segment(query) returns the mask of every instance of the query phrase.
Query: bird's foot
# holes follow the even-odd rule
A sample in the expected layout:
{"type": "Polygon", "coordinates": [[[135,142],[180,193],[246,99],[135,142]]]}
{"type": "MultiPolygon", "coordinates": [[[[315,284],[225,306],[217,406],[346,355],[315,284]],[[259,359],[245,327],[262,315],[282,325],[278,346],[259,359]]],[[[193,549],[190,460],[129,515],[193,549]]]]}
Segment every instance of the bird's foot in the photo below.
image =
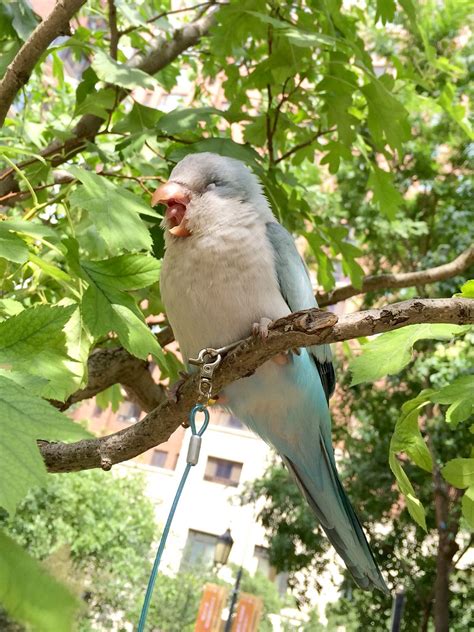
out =
{"type": "Polygon", "coordinates": [[[259,322],[254,323],[252,327],[252,334],[255,336],[259,336],[262,340],[266,340],[268,336],[269,330],[269,326],[273,320],[266,317],[262,317],[259,322]]]}
{"type": "Polygon", "coordinates": [[[190,375],[190,374],[183,371],[179,371],[180,378],[168,388],[166,394],[169,401],[173,403],[177,403],[178,399],[178,394],[181,387],[186,380],[190,375]]]}

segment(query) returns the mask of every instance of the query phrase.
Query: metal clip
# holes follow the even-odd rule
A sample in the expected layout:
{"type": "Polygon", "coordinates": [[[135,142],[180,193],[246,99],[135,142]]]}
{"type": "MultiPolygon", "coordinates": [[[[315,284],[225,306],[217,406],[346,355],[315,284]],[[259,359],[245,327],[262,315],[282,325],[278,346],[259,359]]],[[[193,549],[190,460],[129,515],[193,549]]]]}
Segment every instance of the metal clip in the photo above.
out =
{"type": "Polygon", "coordinates": [[[208,401],[212,396],[212,380],[215,369],[221,364],[222,357],[218,350],[211,348],[205,348],[200,351],[197,359],[190,358],[188,363],[200,367],[199,394],[208,401]]]}

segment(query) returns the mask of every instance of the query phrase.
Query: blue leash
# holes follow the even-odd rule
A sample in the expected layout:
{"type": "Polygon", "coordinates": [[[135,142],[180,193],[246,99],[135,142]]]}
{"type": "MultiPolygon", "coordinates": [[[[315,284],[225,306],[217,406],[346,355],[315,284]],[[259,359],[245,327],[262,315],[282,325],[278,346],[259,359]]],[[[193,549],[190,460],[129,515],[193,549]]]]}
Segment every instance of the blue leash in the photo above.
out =
{"type": "Polygon", "coordinates": [[[198,404],[194,406],[189,415],[189,421],[192,432],[189,445],[187,457],[187,464],[179,484],[163,531],[150,576],[143,605],[142,608],[137,632],[144,632],[150,603],[159,567],[170,529],[177,507],[191,467],[197,464],[201,445],[201,438],[209,423],[209,413],[206,406],[202,404],[198,404]],[[197,432],[195,417],[200,412],[204,413],[204,420],[200,429],[197,432]]]}

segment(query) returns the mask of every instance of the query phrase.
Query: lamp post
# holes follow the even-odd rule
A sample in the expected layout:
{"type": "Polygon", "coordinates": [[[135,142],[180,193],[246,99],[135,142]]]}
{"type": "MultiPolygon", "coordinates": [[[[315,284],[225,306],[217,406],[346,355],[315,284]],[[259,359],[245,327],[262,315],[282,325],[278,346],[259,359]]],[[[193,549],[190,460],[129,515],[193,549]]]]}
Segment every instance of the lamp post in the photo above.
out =
{"type": "Polygon", "coordinates": [[[225,533],[218,537],[214,553],[214,560],[215,564],[225,565],[227,563],[234,541],[228,528],[225,533]]]}
{"type": "MultiPolygon", "coordinates": [[[[225,533],[218,537],[215,549],[214,560],[216,564],[226,564],[230,554],[234,541],[228,528],[225,533]]],[[[232,617],[237,599],[243,571],[242,566],[241,566],[238,571],[235,584],[231,594],[231,601],[229,607],[229,613],[224,630],[224,632],[230,632],[232,624],[232,617]]]]}

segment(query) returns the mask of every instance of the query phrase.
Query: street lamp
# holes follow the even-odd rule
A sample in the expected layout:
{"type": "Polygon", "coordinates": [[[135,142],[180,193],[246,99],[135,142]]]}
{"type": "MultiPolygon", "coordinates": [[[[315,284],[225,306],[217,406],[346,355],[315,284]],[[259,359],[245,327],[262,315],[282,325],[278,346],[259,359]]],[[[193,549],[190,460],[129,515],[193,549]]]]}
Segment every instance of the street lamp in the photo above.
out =
{"type": "Polygon", "coordinates": [[[218,537],[215,549],[214,556],[214,560],[215,564],[225,565],[227,563],[234,541],[228,528],[225,533],[218,537]]]}
{"type": "MultiPolygon", "coordinates": [[[[214,560],[216,564],[226,564],[234,541],[228,528],[225,533],[218,537],[214,555],[214,560]]],[[[236,581],[231,594],[231,599],[228,618],[223,632],[231,632],[232,617],[235,606],[236,603],[243,570],[241,566],[237,574],[236,581]]]]}

